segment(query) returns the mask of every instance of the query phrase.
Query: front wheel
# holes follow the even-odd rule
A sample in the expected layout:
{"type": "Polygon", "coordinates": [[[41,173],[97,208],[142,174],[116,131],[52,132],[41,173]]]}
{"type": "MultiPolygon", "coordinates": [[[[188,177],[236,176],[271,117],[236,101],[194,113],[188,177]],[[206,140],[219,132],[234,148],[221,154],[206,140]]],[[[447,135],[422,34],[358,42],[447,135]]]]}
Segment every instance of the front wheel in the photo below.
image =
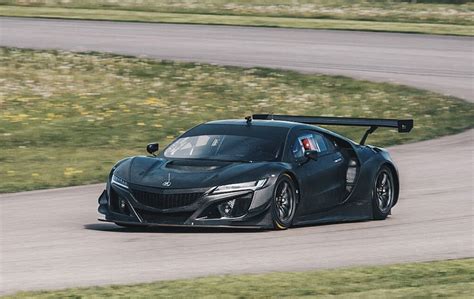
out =
{"type": "Polygon", "coordinates": [[[272,213],[273,225],[275,229],[282,230],[286,229],[291,226],[296,209],[296,190],[293,181],[289,175],[283,173],[278,179],[275,186],[272,203],[272,213]]]}
{"type": "Polygon", "coordinates": [[[393,176],[391,171],[387,166],[382,166],[376,175],[373,187],[372,196],[373,209],[374,219],[381,220],[385,219],[390,213],[391,209],[393,205],[394,197],[394,183],[393,176]]]}

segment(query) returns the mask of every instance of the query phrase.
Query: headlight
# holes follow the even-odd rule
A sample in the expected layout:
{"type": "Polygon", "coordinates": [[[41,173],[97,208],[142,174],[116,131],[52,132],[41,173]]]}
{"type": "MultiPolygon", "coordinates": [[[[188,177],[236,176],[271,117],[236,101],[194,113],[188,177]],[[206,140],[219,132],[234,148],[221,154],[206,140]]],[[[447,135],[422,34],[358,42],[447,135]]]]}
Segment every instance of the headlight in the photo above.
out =
{"type": "Polygon", "coordinates": [[[113,173],[111,182],[116,185],[120,186],[120,187],[128,189],[128,183],[123,179],[119,177],[114,174],[113,173]]]}
{"type": "Polygon", "coordinates": [[[261,179],[261,180],[249,182],[233,184],[219,186],[212,192],[215,194],[229,192],[239,191],[246,190],[250,190],[254,191],[262,187],[263,187],[267,180],[268,179],[261,179]]]}

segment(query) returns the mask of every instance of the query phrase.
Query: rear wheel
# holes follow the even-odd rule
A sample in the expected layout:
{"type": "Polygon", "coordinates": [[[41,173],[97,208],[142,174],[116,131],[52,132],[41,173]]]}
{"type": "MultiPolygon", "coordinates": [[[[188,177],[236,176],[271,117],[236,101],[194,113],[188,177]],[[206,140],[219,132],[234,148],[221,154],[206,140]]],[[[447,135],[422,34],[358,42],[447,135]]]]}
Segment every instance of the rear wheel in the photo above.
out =
{"type": "Polygon", "coordinates": [[[375,179],[372,194],[372,198],[374,219],[382,220],[386,218],[390,213],[391,209],[393,205],[394,197],[394,183],[393,176],[391,171],[388,167],[384,166],[379,170],[375,179]]]}
{"type": "Polygon", "coordinates": [[[272,213],[273,225],[275,229],[282,230],[286,229],[291,226],[295,214],[296,206],[296,190],[293,182],[290,176],[286,174],[282,174],[276,182],[275,186],[272,203],[272,213]]]}

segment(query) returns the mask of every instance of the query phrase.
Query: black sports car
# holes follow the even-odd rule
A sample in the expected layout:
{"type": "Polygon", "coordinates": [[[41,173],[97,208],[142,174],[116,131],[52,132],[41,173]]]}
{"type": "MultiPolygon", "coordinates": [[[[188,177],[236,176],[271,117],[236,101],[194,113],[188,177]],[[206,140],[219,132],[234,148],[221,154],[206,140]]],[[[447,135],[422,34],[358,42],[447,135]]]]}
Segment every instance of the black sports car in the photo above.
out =
{"type": "Polygon", "coordinates": [[[152,143],[146,147],[151,156],[136,156],[121,160],[111,170],[106,188],[99,198],[99,212],[104,215],[103,221],[113,222],[122,226],[148,226],[152,225],[242,227],[285,229],[293,225],[374,219],[385,219],[397,202],[399,193],[399,179],[397,170],[388,152],[384,149],[364,144],[369,134],[379,127],[397,128],[399,132],[409,132],[413,126],[413,120],[316,117],[259,114],[240,120],[226,120],[212,121],[196,126],[180,136],[157,157],[158,143],[152,143]],[[368,126],[367,130],[359,144],[328,130],[316,126],[314,124],[360,126],[368,126]]]}

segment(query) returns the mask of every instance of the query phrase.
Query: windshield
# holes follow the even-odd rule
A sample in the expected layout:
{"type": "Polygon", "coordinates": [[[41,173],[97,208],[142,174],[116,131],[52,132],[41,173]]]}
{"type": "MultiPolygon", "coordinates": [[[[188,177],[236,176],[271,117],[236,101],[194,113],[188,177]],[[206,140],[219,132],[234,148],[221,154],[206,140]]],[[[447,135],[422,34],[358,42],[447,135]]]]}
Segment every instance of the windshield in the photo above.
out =
{"type": "Polygon", "coordinates": [[[278,153],[281,146],[276,142],[261,138],[230,135],[202,135],[196,136],[180,138],[166,149],[164,155],[169,158],[182,158],[205,159],[232,161],[269,161],[274,160],[278,157],[278,153]]]}
{"type": "Polygon", "coordinates": [[[263,161],[274,161],[278,159],[283,147],[283,143],[282,136],[275,136],[270,128],[265,128],[266,130],[262,127],[250,130],[246,129],[245,135],[241,134],[240,130],[232,130],[227,127],[225,130],[219,130],[215,128],[211,130],[205,130],[199,129],[194,132],[190,131],[174,142],[164,151],[164,156],[168,158],[179,158],[228,161],[256,162],[263,161]],[[203,133],[203,131],[207,131],[212,134],[198,134],[194,135],[193,133],[203,133]],[[220,131],[225,131],[225,134],[218,134],[220,131]]]}

